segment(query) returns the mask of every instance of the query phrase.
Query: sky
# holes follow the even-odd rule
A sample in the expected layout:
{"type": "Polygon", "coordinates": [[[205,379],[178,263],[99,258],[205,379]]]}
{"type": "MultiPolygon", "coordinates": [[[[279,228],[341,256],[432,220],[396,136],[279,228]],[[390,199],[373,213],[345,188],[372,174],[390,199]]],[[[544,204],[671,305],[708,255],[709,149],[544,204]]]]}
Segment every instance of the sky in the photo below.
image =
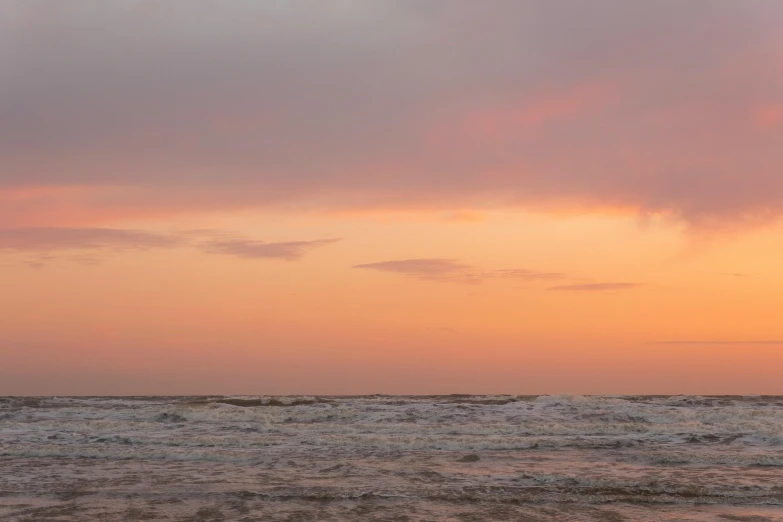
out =
{"type": "Polygon", "coordinates": [[[3,0],[0,4],[0,394],[41,395],[473,393],[674,394],[783,394],[783,77],[783,4],[777,0],[591,0],[329,0],[114,0],[3,0]]]}

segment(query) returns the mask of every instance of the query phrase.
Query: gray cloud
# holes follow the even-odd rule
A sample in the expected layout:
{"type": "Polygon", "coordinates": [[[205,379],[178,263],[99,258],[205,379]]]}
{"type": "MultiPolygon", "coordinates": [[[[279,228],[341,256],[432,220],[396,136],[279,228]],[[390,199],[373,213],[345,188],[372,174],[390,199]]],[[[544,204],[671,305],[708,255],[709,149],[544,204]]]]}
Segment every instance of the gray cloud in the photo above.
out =
{"type": "Polygon", "coordinates": [[[600,292],[618,290],[627,290],[636,288],[642,285],[637,283],[617,282],[608,282],[604,283],[578,284],[556,286],[549,288],[549,290],[558,291],[581,292],[600,292]]]}
{"type": "Polygon", "coordinates": [[[458,260],[443,258],[418,258],[414,259],[396,260],[357,265],[353,268],[370,269],[394,273],[425,280],[442,281],[464,283],[477,283],[489,279],[513,279],[525,281],[548,281],[566,279],[572,279],[568,275],[557,272],[548,272],[525,269],[503,269],[487,271],[483,271],[476,267],[458,260]]]}
{"type": "Polygon", "coordinates": [[[435,258],[419,258],[417,259],[410,259],[389,261],[355,265],[354,268],[367,269],[396,273],[425,280],[461,282],[476,282],[476,276],[471,274],[473,267],[453,259],[435,258]]]}
{"type": "Polygon", "coordinates": [[[339,241],[339,239],[329,239],[310,241],[295,241],[271,243],[251,239],[237,238],[235,232],[216,230],[191,230],[167,233],[138,230],[98,228],[27,227],[26,228],[0,229],[0,253],[29,253],[35,256],[23,262],[31,268],[43,268],[48,262],[65,261],[86,265],[100,264],[102,253],[126,250],[142,250],[194,246],[206,253],[219,254],[245,258],[297,260],[313,249],[339,241]],[[53,255],[54,251],[63,254],[53,255]]]}
{"type": "MultiPolygon", "coordinates": [[[[505,205],[566,200],[588,206],[620,205],[644,212],[671,212],[695,223],[725,217],[778,216],[783,210],[783,180],[778,167],[783,161],[783,78],[779,70],[783,3],[722,0],[631,2],[620,0],[521,2],[516,0],[476,1],[360,0],[261,2],[132,2],[7,0],[0,14],[0,67],[3,71],[0,112],[0,187],[63,186],[134,187],[111,200],[111,206],[133,209],[249,206],[312,198],[331,205],[362,204],[437,205],[499,196],[505,205]],[[482,39],[464,36],[482,27],[482,39]]],[[[0,199],[11,218],[26,208],[0,199]]],[[[89,202],[105,210],[106,200],[89,202]]]]}
{"type": "Polygon", "coordinates": [[[298,260],[311,250],[341,241],[338,239],[330,239],[307,241],[278,242],[268,243],[260,241],[238,239],[240,240],[223,240],[206,242],[201,245],[205,252],[210,253],[227,255],[250,259],[281,259],[289,261],[298,260]]]}
{"type": "Polygon", "coordinates": [[[109,229],[105,228],[68,228],[46,227],[31,227],[27,228],[0,229],[0,250],[38,252],[66,250],[128,249],[168,248],[181,246],[185,243],[182,238],[175,235],[137,230],[109,229]]]}

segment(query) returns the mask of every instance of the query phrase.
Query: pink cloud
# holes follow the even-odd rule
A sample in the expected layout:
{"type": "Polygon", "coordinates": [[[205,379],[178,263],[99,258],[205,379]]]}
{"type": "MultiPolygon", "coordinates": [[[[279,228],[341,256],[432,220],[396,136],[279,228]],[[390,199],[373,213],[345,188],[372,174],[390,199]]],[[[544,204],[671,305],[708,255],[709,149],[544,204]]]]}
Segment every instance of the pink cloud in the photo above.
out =
{"type": "Polygon", "coordinates": [[[537,133],[546,132],[548,126],[566,122],[570,119],[577,118],[592,110],[596,110],[609,103],[611,88],[600,84],[575,85],[564,92],[542,92],[536,95],[526,96],[519,100],[506,100],[481,108],[469,107],[466,114],[458,115],[447,114],[443,115],[444,122],[438,124],[435,130],[430,132],[430,139],[435,146],[463,145],[467,142],[477,145],[496,145],[509,142],[521,136],[530,137],[537,133]]]}
{"type": "Polygon", "coordinates": [[[773,104],[756,107],[753,111],[752,118],[755,125],[758,129],[765,131],[771,131],[783,125],[783,103],[781,104],[773,104]]]}

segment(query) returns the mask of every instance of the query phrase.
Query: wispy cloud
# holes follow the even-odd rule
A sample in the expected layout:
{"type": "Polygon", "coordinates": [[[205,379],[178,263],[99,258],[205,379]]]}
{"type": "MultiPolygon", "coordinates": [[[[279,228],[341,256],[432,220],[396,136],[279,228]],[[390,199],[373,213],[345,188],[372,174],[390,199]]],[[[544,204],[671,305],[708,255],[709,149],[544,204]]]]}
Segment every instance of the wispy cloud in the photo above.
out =
{"type": "Polygon", "coordinates": [[[221,240],[205,242],[201,246],[206,253],[220,254],[249,259],[280,259],[290,261],[298,260],[310,251],[314,249],[332,244],[342,239],[329,239],[306,241],[274,242],[270,243],[261,241],[237,239],[238,240],[221,240]]]}
{"type": "Polygon", "coordinates": [[[673,341],[655,341],[649,342],[646,344],[655,345],[725,345],[729,346],[736,345],[783,345],[783,340],[755,340],[751,341],[745,340],[730,340],[726,341],[716,340],[702,340],[680,341],[675,340],[673,341]]]}
{"type": "Polygon", "coordinates": [[[97,228],[30,227],[26,228],[0,229],[0,250],[35,252],[42,252],[64,250],[130,249],[168,248],[180,246],[186,243],[181,237],[171,234],[136,230],[97,228]]]}
{"type": "Polygon", "coordinates": [[[26,266],[30,268],[35,270],[39,270],[45,268],[47,263],[58,258],[54,256],[41,255],[23,262],[26,266]]]}
{"type": "Polygon", "coordinates": [[[642,286],[638,283],[620,282],[608,282],[604,283],[577,284],[565,285],[560,285],[549,288],[549,290],[556,291],[579,292],[602,292],[618,290],[630,290],[642,286]]]}
{"type": "Polygon", "coordinates": [[[339,239],[327,239],[311,241],[267,242],[253,239],[237,238],[234,232],[218,230],[190,230],[175,232],[158,232],[139,230],[99,228],[30,227],[26,228],[0,229],[0,253],[27,253],[35,256],[23,262],[29,267],[39,269],[54,261],[67,261],[85,265],[100,264],[102,255],[118,251],[187,247],[196,247],[205,253],[220,254],[244,258],[297,260],[313,249],[339,241],[339,239]]]}
{"type": "Polygon", "coordinates": [[[568,278],[567,274],[556,272],[546,272],[523,269],[501,269],[490,273],[491,276],[503,278],[527,280],[559,280],[568,278]]]}
{"type": "Polygon", "coordinates": [[[471,273],[474,267],[453,259],[437,258],[420,258],[416,259],[397,260],[355,265],[354,268],[369,269],[400,274],[425,280],[465,282],[476,282],[477,278],[471,273]]]}
{"type": "Polygon", "coordinates": [[[412,259],[396,260],[357,265],[353,267],[395,273],[424,280],[464,283],[476,283],[491,279],[496,279],[530,281],[549,281],[569,279],[575,279],[564,273],[526,269],[509,269],[483,270],[475,266],[459,260],[446,258],[416,258],[412,259]]]}

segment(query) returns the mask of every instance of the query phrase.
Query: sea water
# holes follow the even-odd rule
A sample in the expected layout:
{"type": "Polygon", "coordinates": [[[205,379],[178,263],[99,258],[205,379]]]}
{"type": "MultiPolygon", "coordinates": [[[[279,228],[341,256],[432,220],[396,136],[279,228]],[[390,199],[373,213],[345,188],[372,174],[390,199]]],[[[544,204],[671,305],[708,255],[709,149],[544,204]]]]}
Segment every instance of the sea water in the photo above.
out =
{"type": "Polygon", "coordinates": [[[783,397],[611,396],[371,396],[349,397],[92,397],[0,398],[0,521],[166,521],[360,521],[489,520],[570,521],[677,520],[754,521],[783,520],[783,397]]]}

